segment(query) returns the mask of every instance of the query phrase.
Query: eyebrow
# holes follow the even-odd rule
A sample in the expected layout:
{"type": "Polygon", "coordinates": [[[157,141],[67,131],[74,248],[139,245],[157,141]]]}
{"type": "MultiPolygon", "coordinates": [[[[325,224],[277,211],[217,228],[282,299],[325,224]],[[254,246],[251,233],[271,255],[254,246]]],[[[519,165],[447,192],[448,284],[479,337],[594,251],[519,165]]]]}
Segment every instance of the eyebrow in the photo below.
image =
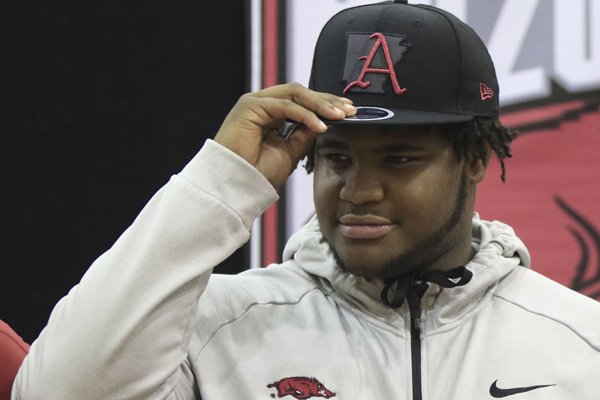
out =
{"type": "Polygon", "coordinates": [[[323,140],[317,143],[315,147],[316,150],[329,149],[349,149],[349,146],[344,142],[339,140],[331,139],[323,139],[323,140]]]}
{"type": "MultiPolygon", "coordinates": [[[[422,146],[404,143],[392,143],[390,144],[384,144],[373,148],[372,151],[376,153],[402,152],[421,151],[425,150],[425,147],[422,146]]],[[[345,142],[340,140],[332,139],[323,139],[322,141],[316,144],[316,150],[331,149],[347,150],[351,147],[345,142]]]]}
{"type": "Polygon", "coordinates": [[[416,145],[404,143],[393,143],[391,144],[385,144],[374,148],[373,151],[378,153],[389,152],[401,152],[420,151],[425,150],[425,147],[423,146],[416,145]]]}

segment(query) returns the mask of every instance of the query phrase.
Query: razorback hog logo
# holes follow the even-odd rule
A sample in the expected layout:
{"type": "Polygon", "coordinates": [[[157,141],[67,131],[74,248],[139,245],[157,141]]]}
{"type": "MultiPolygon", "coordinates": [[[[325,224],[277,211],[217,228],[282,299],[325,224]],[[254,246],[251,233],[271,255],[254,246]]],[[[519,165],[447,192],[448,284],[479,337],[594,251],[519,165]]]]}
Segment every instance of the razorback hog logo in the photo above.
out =
{"type": "Polygon", "coordinates": [[[267,385],[268,388],[276,388],[278,397],[281,398],[287,396],[291,396],[297,399],[307,399],[317,397],[329,398],[336,396],[336,393],[330,391],[321,383],[316,378],[298,377],[288,377],[267,385]]]}
{"type": "Polygon", "coordinates": [[[574,95],[564,100],[541,105],[535,104],[504,113],[501,118],[504,125],[517,129],[522,133],[512,147],[514,157],[507,162],[508,176],[505,185],[500,180],[498,163],[491,163],[487,173],[488,177],[478,187],[477,209],[484,219],[494,218],[511,225],[530,251],[533,269],[592,298],[600,300],[600,226],[598,172],[600,168],[598,149],[600,142],[600,90],[593,96],[581,97],[574,95]]]}

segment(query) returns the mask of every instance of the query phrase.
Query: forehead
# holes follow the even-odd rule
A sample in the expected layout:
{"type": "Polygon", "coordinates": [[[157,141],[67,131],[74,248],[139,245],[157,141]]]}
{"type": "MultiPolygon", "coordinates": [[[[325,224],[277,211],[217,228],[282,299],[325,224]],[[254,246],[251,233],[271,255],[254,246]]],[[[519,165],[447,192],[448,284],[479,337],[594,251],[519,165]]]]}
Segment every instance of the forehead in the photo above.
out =
{"type": "Polygon", "coordinates": [[[346,126],[333,126],[329,128],[327,132],[319,136],[316,142],[317,148],[325,145],[336,144],[352,147],[356,147],[364,149],[368,148],[386,146],[395,146],[400,144],[409,145],[413,147],[426,148],[445,146],[450,144],[446,135],[443,134],[442,127],[433,125],[414,125],[390,127],[388,126],[346,126]]]}

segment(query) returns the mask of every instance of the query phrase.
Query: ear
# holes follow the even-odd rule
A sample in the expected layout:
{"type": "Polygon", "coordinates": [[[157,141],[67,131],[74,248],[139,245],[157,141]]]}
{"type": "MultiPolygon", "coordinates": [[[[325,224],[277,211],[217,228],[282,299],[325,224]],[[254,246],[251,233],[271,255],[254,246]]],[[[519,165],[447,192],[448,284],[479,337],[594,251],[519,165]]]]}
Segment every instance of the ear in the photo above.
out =
{"type": "Polygon", "coordinates": [[[468,176],[470,181],[475,184],[480,183],[484,178],[488,167],[491,154],[491,149],[489,145],[486,145],[485,152],[483,156],[472,151],[469,154],[466,165],[467,171],[468,176]]]}

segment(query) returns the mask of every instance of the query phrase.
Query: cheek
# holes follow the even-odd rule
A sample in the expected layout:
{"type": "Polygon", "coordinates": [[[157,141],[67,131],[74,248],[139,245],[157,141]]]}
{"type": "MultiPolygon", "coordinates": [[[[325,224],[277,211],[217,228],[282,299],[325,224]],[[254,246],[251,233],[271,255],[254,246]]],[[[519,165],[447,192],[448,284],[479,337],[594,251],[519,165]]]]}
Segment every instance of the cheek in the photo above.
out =
{"type": "Polygon", "coordinates": [[[406,185],[399,190],[396,190],[397,195],[395,197],[394,204],[399,213],[406,222],[413,221],[413,229],[417,230],[425,225],[424,222],[429,221],[436,218],[436,215],[439,211],[439,207],[437,207],[437,201],[431,198],[435,196],[432,192],[432,187],[426,182],[420,181],[406,185]]]}
{"type": "Polygon", "coordinates": [[[460,184],[460,173],[456,168],[438,168],[429,170],[399,190],[399,197],[397,204],[402,205],[402,203],[411,208],[411,215],[414,219],[428,224],[428,222],[435,224],[435,221],[444,220],[446,216],[454,211],[457,196],[460,184]]]}
{"type": "Polygon", "coordinates": [[[329,173],[324,169],[317,166],[314,171],[313,186],[315,209],[320,220],[324,222],[324,218],[327,214],[327,212],[333,210],[332,206],[339,200],[340,182],[339,176],[329,173]]]}

